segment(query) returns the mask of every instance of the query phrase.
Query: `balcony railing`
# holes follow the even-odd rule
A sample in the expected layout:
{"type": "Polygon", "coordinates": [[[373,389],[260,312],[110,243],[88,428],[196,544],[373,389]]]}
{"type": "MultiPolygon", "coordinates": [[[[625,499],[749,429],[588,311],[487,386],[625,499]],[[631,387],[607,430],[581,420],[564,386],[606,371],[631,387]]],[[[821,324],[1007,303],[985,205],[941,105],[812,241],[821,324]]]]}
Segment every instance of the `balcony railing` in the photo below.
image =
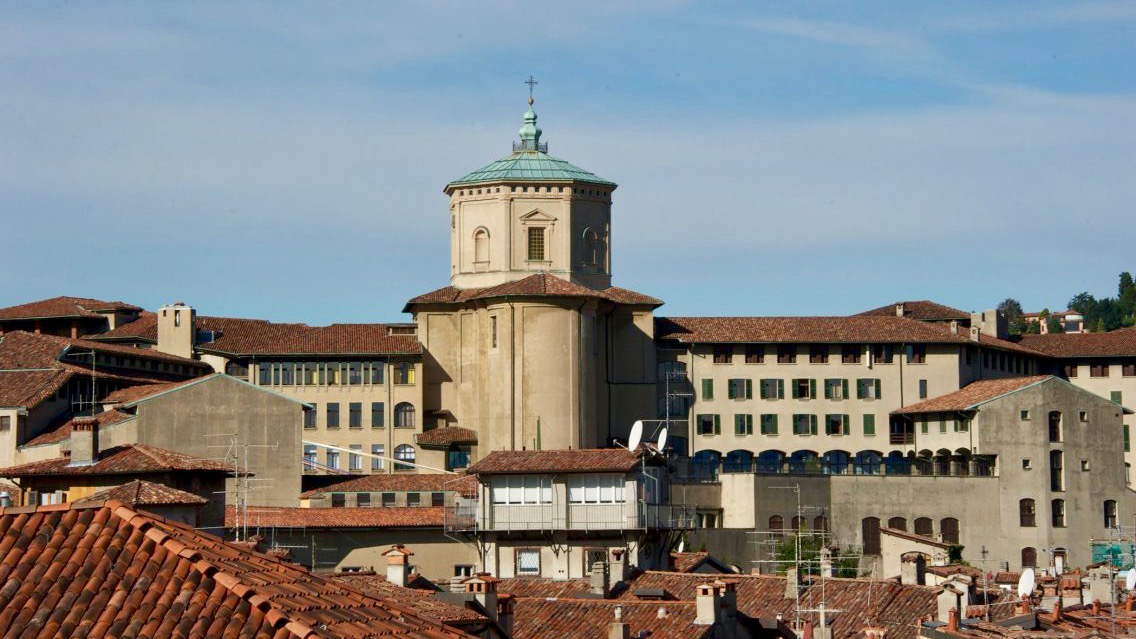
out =
{"type": "Polygon", "coordinates": [[[616,504],[491,504],[483,515],[476,501],[446,508],[445,527],[448,532],[503,531],[589,531],[655,529],[689,529],[696,527],[696,508],[692,505],[616,504]]]}

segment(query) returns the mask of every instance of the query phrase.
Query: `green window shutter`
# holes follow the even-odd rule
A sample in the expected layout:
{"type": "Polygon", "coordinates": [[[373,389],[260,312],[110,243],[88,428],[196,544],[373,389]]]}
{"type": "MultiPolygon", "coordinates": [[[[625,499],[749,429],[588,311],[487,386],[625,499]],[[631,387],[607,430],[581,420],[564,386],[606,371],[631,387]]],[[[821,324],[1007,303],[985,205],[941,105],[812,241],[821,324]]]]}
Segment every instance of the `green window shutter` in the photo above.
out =
{"type": "Polygon", "coordinates": [[[878,378],[874,380],[875,392],[875,399],[881,399],[881,380],[878,378]]]}
{"type": "Polygon", "coordinates": [[[809,426],[811,435],[817,435],[818,429],[817,431],[818,417],[814,414],[809,416],[809,426]]]}
{"type": "Polygon", "coordinates": [[[767,388],[766,379],[761,379],[759,386],[759,394],[761,399],[767,399],[768,397],[767,392],[767,388]]]}
{"type": "Polygon", "coordinates": [[[817,396],[816,383],[816,379],[809,379],[809,398],[814,400],[817,396]]]}
{"type": "Polygon", "coordinates": [[[720,415],[716,414],[713,417],[713,430],[714,434],[720,434],[721,430],[720,419],[720,415]]]}
{"type": "Polygon", "coordinates": [[[867,414],[863,416],[863,429],[864,435],[875,435],[875,415],[871,414],[867,414]]]}
{"type": "Polygon", "coordinates": [[[849,392],[849,382],[846,378],[841,380],[842,390],[842,398],[847,399],[850,397],[849,392]]]}
{"type": "Polygon", "coordinates": [[[777,388],[777,392],[776,399],[784,399],[785,395],[784,390],[784,379],[778,379],[776,384],[777,388]]]}
{"type": "Polygon", "coordinates": [[[863,379],[857,379],[857,399],[865,399],[866,397],[865,393],[866,389],[865,384],[863,379]]]}
{"type": "Polygon", "coordinates": [[[799,398],[799,384],[797,379],[792,379],[792,398],[797,399],[799,398]]]}
{"type": "Polygon", "coordinates": [[[1123,447],[1125,452],[1129,452],[1131,448],[1130,443],[1130,429],[1129,425],[1125,424],[1123,426],[1123,447]]]}
{"type": "Polygon", "coordinates": [[[850,435],[850,417],[847,413],[842,416],[842,435],[850,435]]]}
{"type": "Polygon", "coordinates": [[[703,400],[713,400],[713,379],[703,379],[702,382],[702,390],[703,400]]]}
{"type": "Polygon", "coordinates": [[[778,415],[774,414],[771,419],[772,425],[771,433],[775,435],[778,434],[778,415]]]}
{"type": "Polygon", "coordinates": [[[1119,405],[1123,403],[1122,396],[1122,391],[1110,391],[1110,397],[1111,401],[1119,405]]]}
{"type": "Polygon", "coordinates": [[[946,433],[947,431],[946,422],[946,418],[944,417],[940,417],[940,425],[939,432],[942,433],[946,433]]]}
{"type": "Polygon", "coordinates": [[[825,399],[832,399],[832,387],[831,380],[825,380],[824,392],[825,394],[825,399]]]}
{"type": "Polygon", "coordinates": [[[745,399],[753,399],[753,394],[752,379],[745,379],[745,399]]]}
{"type": "Polygon", "coordinates": [[[730,379],[727,383],[727,395],[728,399],[735,399],[736,397],[734,380],[730,379]]]}

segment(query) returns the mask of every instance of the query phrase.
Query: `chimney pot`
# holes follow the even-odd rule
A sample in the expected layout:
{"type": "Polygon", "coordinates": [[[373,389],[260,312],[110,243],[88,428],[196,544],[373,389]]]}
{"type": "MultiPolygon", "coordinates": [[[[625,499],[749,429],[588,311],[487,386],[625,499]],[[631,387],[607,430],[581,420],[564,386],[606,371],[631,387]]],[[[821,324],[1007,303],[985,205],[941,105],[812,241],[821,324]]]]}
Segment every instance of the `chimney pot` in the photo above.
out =
{"type": "Polygon", "coordinates": [[[959,611],[956,607],[952,607],[949,611],[948,616],[948,631],[953,632],[958,632],[959,615],[959,611]]]}

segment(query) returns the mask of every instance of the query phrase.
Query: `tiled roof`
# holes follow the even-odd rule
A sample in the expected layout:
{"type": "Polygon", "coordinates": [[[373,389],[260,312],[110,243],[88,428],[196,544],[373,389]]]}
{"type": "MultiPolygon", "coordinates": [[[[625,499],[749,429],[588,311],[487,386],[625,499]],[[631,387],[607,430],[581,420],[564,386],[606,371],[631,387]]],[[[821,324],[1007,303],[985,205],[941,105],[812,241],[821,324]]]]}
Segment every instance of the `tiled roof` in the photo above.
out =
{"type": "Polygon", "coordinates": [[[499,474],[598,472],[627,472],[639,465],[640,455],[622,448],[609,449],[582,449],[526,451],[493,451],[469,468],[469,472],[482,475],[499,474]]]}
{"type": "MultiPolygon", "coordinates": [[[[36,435],[21,446],[37,446],[57,443],[69,439],[76,419],[89,419],[86,417],[72,417],[50,427],[36,435]]],[[[125,421],[136,417],[134,415],[116,410],[102,411],[96,415],[96,421],[100,428],[125,421]]]]}
{"type": "Polygon", "coordinates": [[[63,457],[38,461],[1,469],[0,476],[7,477],[94,475],[120,475],[174,472],[231,472],[234,468],[221,462],[195,457],[172,451],[142,444],[127,444],[100,451],[97,463],[85,466],[69,466],[70,457],[63,457]]]}
{"type": "Polygon", "coordinates": [[[398,586],[387,581],[385,577],[371,573],[340,573],[330,577],[334,581],[346,584],[359,591],[381,600],[394,602],[418,615],[457,626],[475,623],[479,624],[488,622],[487,617],[472,609],[447,603],[436,598],[433,591],[398,586]]]}
{"type": "MultiPolygon", "coordinates": [[[[832,639],[861,639],[864,626],[879,624],[888,627],[888,639],[914,639],[914,623],[926,615],[937,615],[937,588],[925,586],[903,585],[895,582],[863,579],[827,579],[811,582],[803,578],[800,605],[802,610],[817,609],[822,601],[828,609],[842,611],[832,622],[832,639]]],[[[752,618],[771,618],[780,614],[791,619],[798,601],[785,598],[785,578],[781,576],[753,575],[730,575],[727,579],[736,584],[737,606],[740,613],[752,618]]],[[[697,585],[707,582],[707,574],[647,571],[635,579],[634,583],[620,596],[620,600],[635,600],[635,591],[647,589],[665,590],[679,600],[691,601],[695,599],[697,585]]],[[[816,613],[802,612],[804,619],[817,623],[816,613]]]]}
{"type": "Polygon", "coordinates": [[[35,334],[23,331],[13,331],[0,335],[0,367],[6,370],[43,367],[47,364],[58,362],[70,350],[83,352],[94,351],[99,353],[191,365],[197,368],[208,368],[208,365],[198,361],[147,349],[141,349],[77,338],[71,338],[42,334],[35,334]]]}
{"type": "MultiPolygon", "coordinates": [[[[893,316],[771,317],[656,317],[655,322],[655,339],[660,340],[670,339],[685,343],[784,343],[788,344],[827,343],[870,344],[875,343],[908,344],[974,344],[967,328],[960,328],[957,333],[952,333],[949,326],[893,316]]],[[[980,334],[978,344],[988,347],[1034,355],[1040,354],[1016,343],[980,334]]]]}
{"type": "Polygon", "coordinates": [[[1026,335],[1021,336],[1020,343],[1027,347],[1054,357],[1136,357],[1136,326],[1105,333],[1026,335]]]}
{"type": "Polygon", "coordinates": [[[535,597],[540,598],[580,598],[586,596],[590,590],[590,580],[586,578],[561,579],[523,577],[519,578],[503,578],[498,583],[498,592],[509,594],[519,598],[535,597]]]}
{"type": "Polygon", "coordinates": [[[453,491],[471,497],[477,495],[478,483],[474,475],[462,475],[439,473],[396,473],[394,474],[373,474],[355,478],[302,493],[301,498],[313,498],[327,493],[366,492],[420,492],[453,491]]]}
{"type": "Polygon", "coordinates": [[[1050,379],[1059,379],[1052,376],[1040,375],[1034,376],[981,380],[971,383],[956,391],[909,405],[896,410],[891,414],[907,414],[972,410],[980,405],[1003,395],[1014,392],[1050,379]]]}
{"type": "Polygon", "coordinates": [[[0,601],[0,626],[7,636],[27,638],[80,637],[95,639],[129,636],[146,637],[313,639],[422,638],[466,637],[470,636],[417,614],[397,603],[366,595],[348,585],[310,574],[306,569],[217,539],[184,526],[110,501],[0,509],[0,552],[5,557],[0,576],[6,585],[0,601]]]}
{"type": "Polygon", "coordinates": [[[901,304],[903,305],[904,317],[924,321],[970,320],[972,315],[962,310],[926,300],[897,302],[857,314],[859,316],[897,316],[896,307],[901,304]]]}
{"type": "MultiPolygon", "coordinates": [[[[442,527],[444,523],[444,507],[315,508],[263,507],[248,508],[248,525],[254,527],[293,528],[401,528],[442,527]]],[[[226,525],[232,525],[236,522],[235,512],[232,507],[226,507],[226,525]]]]}
{"type": "Polygon", "coordinates": [[[476,444],[478,441],[477,431],[462,427],[449,426],[445,427],[435,428],[420,434],[416,435],[415,440],[419,445],[436,446],[447,446],[454,443],[465,444],[476,444]]]}
{"type": "Polygon", "coordinates": [[[52,370],[12,370],[0,371],[0,407],[33,407],[57,393],[74,374],[68,369],[61,368],[52,370]]]}
{"type": "Polygon", "coordinates": [[[120,486],[99,492],[91,496],[83,501],[99,501],[116,500],[125,504],[129,507],[144,506],[173,505],[205,505],[209,500],[197,495],[161,484],[142,480],[134,480],[120,486]]]}
{"type": "Polygon", "coordinates": [[[0,308],[0,320],[56,318],[77,317],[103,317],[97,311],[109,312],[114,311],[142,311],[140,307],[135,306],[118,301],[110,302],[87,298],[62,296],[14,306],[0,308]]]}
{"type": "Polygon", "coordinates": [[[692,572],[702,565],[706,561],[709,556],[709,552],[672,552],[670,555],[672,562],[674,571],[683,573],[692,572]]]}
{"type": "Polygon", "coordinates": [[[408,313],[413,305],[424,304],[437,304],[462,303],[470,300],[506,297],[552,297],[597,298],[620,304],[659,306],[663,304],[662,300],[622,288],[592,289],[546,273],[540,273],[493,287],[462,289],[449,286],[415,297],[408,301],[404,311],[408,313]]]}
{"type": "Polygon", "coordinates": [[[177,382],[141,385],[123,388],[108,394],[100,403],[107,405],[116,405],[127,404],[188,384],[200,381],[200,379],[194,379],[177,382]]]}
{"type": "Polygon", "coordinates": [[[931,537],[914,533],[899,529],[887,527],[881,527],[879,531],[883,534],[897,537],[911,541],[944,549],[948,549],[950,546],[931,537]]]}
{"type": "MultiPolygon", "coordinates": [[[[609,625],[613,622],[616,608],[621,607],[623,622],[629,625],[630,636],[637,637],[643,632],[647,632],[650,639],[698,639],[715,636],[715,625],[695,625],[696,606],[693,601],[682,602],[674,601],[633,602],[590,599],[557,599],[523,598],[516,600],[514,612],[513,639],[540,639],[553,637],[567,639],[603,638],[608,636],[609,625]]],[[[702,584],[708,580],[702,575],[702,584]]]]}
{"type": "MultiPolygon", "coordinates": [[[[420,354],[423,348],[414,335],[390,335],[388,324],[334,324],[327,326],[315,327],[300,323],[274,323],[266,320],[197,316],[195,326],[200,331],[214,331],[214,341],[197,344],[199,350],[230,355],[320,355],[335,354],[370,355],[393,354],[420,354]]],[[[157,342],[157,315],[147,314],[136,321],[114,330],[98,335],[98,340],[139,340],[153,343],[157,342]]]]}

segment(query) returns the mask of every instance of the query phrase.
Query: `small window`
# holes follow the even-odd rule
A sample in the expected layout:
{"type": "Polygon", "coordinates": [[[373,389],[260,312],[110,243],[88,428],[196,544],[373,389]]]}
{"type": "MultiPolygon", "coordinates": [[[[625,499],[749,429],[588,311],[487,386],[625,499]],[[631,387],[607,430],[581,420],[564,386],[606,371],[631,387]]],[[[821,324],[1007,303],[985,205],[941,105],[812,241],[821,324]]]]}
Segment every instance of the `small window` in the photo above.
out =
{"type": "MultiPolygon", "coordinates": [[[[306,429],[315,429],[317,425],[317,408],[305,409],[303,416],[303,427],[306,429]]],[[[7,418],[0,418],[0,430],[4,430],[2,420],[7,418]]]]}
{"type": "Polygon", "coordinates": [[[826,435],[835,436],[843,436],[849,434],[849,416],[845,414],[828,414],[825,418],[825,429],[826,435]]]}
{"type": "Polygon", "coordinates": [[[416,492],[408,492],[406,496],[406,503],[408,507],[416,507],[421,506],[421,494],[416,492]]]}
{"type": "Polygon", "coordinates": [[[1086,411],[1079,411],[1078,415],[1079,419],[1079,421],[1083,423],[1087,423],[1088,421],[1088,412],[1086,411]]]}
{"type": "Polygon", "coordinates": [[[362,402],[349,402],[349,428],[355,429],[362,428],[362,402]]]}
{"type": "Polygon", "coordinates": [[[396,503],[396,497],[395,493],[382,493],[381,497],[382,507],[395,507],[396,503]]]}
{"type": "Polygon", "coordinates": [[[1090,467],[1089,460],[1081,460],[1080,463],[1081,471],[1086,472],[1090,471],[1090,467]]]}
{"type": "Polygon", "coordinates": [[[1114,500],[1107,500],[1103,502],[1104,520],[1104,528],[1111,529],[1117,528],[1118,524],[1117,507],[1117,502],[1114,500]]]}
{"type": "Polygon", "coordinates": [[[767,378],[760,380],[760,397],[763,399],[784,399],[784,380],[780,379],[773,379],[767,378]]]}
{"type": "Polygon", "coordinates": [[[762,364],[764,360],[764,348],[760,346],[747,346],[745,349],[745,363],[750,364],[762,364]]]}
{"type": "Polygon", "coordinates": [[[395,406],[395,428],[415,428],[415,409],[413,405],[404,401],[395,406]]]}
{"type": "Polygon", "coordinates": [[[394,366],[394,383],[397,385],[411,385],[415,384],[415,368],[413,363],[407,362],[400,362],[394,366]]]}
{"type": "Polygon", "coordinates": [[[345,507],[346,499],[346,495],[343,493],[332,493],[331,498],[331,506],[334,508],[340,508],[345,507]]]}
{"type": "Polygon", "coordinates": [[[1109,366],[1106,364],[1091,364],[1090,367],[1090,377],[1109,377],[1109,366]]]}
{"type": "Polygon", "coordinates": [[[483,228],[479,228],[474,234],[474,261],[478,263],[484,263],[489,261],[489,234],[487,230],[483,228]]]}
{"type": "Polygon", "coordinates": [[[1034,499],[1021,499],[1019,502],[1019,523],[1020,527],[1036,527],[1036,507],[1034,499]]]}
{"type": "Polygon", "coordinates": [[[861,347],[858,345],[846,345],[841,347],[841,360],[843,364],[859,364],[861,361],[861,347]]]}
{"type": "Polygon", "coordinates": [[[1032,469],[1032,463],[1031,459],[1027,458],[1022,458],[1022,469],[1027,471],[1032,469]]]}
{"type": "Polygon", "coordinates": [[[712,400],[714,396],[713,379],[702,379],[702,400],[712,400]]]}
{"type": "Polygon", "coordinates": [[[470,577],[473,575],[474,565],[466,564],[455,564],[453,575],[456,577],[470,577]]]}
{"type": "Polygon", "coordinates": [[[829,347],[826,345],[815,345],[810,347],[810,364],[824,364],[828,362],[829,354],[829,347]]]}
{"type": "Polygon", "coordinates": [[[518,549],[516,552],[516,574],[519,576],[530,576],[534,577],[540,575],[540,555],[539,550],[533,549],[518,549]]]}
{"type": "Polygon", "coordinates": [[[413,470],[416,459],[416,452],[413,446],[403,444],[395,448],[394,453],[395,463],[394,470],[413,470]]]}
{"type": "Polygon", "coordinates": [[[339,428],[339,403],[335,402],[331,402],[327,404],[326,411],[326,428],[333,429],[339,428]]]}
{"type": "Polygon", "coordinates": [[[1077,377],[1078,373],[1078,365],[1066,365],[1063,369],[1064,373],[1067,378],[1073,378],[1077,377]]]}
{"type": "Polygon", "coordinates": [[[1021,564],[1022,568],[1032,568],[1037,567],[1037,550],[1031,547],[1026,547],[1021,550],[1021,564]]]}
{"type": "Polygon", "coordinates": [[[872,400],[878,400],[882,397],[881,388],[882,384],[880,379],[876,378],[862,378],[857,380],[857,399],[872,400]]]}
{"type": "Polygon", "coordinates": [[[796,359],[797,349],[795,345],[785,345],[777,347],[777,356],[779,364],[790,364],[795,363],[796,359]]]}
{"type": "Polygon", "coordinates": [[[793,399],[815,399],[816,395],[816,379],[811,379],[798,378],[793,380],[793,399]]]}
{"type": "Polygon", "coordinates": [[[1065,527],[1066,523],[1065,512],[1065,501],[1062,499],[1056,499],[1052,501],[1052,526],[1060,528],[1065,527]]]}
{"type": "Polygon", "coordinates": [[[356,495],[356,503],[358,507],[363,508],[367,508],[371,507],[371,493],[361,492],[356,495]]]}
{"type": "Polygon", "coordinates": [[[825,399],[834,400],[842,400],[847,398],[848,390],[848,380],[844,379],[825,379],[824,384],[825,399]]]}
{"type": "Polygon", "coordinates": [[[910,364],[922,364],[926,362],[926,346],[921,344],[909,345],[907,348],[907,362],[910,364]]]}
{"type": "Polygon", "coordinates": [[[445,505],[445,492],[431,492],[431,506],[436,507],[441,507],[445,505]]]}
{"type": "Polygon", "coordinates": [[[1127,377],[1131,377],[1136,376],[1136,362],[1126,362],[1122,364],[1122,376],[1127,377]]]}
{"type": "Polygon", "coordinates": [[[761,414],[761,422],[760,431],[762,435],[778,435],[778,415],[774,414],[761,414]]]}
{"type": "Polygon", "coordinates": [[[928,387],[926,379],[921,379],[918,381],[919,393],[919,399],[926,399],[928,396],[928,387]]]}
{"type": "Polygon", "coordinates": [[[1028,410],[1021,410],[1020,413],[1020,420],[1023,421],[1029,421],[1030,419],[1030,411],[1028,410]]]}
{"type": "Polygon", "coordinates": [[[728,364],[732,363],[733,350],[732,346],[715,346],[713,350],[713,362],[716,364],[728,364]]]}
{"type": "Polygon", "coordinates": [[[703,414],[697,415],[697,432],[701,435],[715,435],[720,434],[720,419],[719,415],[703,414]]]}
{"type": "Polygon", "coordinates": [[[349,448],[351,452],[349,454],[349,470],[353,472],[358,472],[362,471],[362,448],[362,444],[351,444],[349,448]]]}
{"type": "Polygon", "coordinates": [[[735,417],[735,435],[743,436],[753,434],[753,416],[750,414],[737,414],[735,417]]]}
{"type": "Polygon", "coordinates": [[[1123,405],[1122,391],[1110,391],[1110,398],[1112,402],[1119,405],[1123,405]]]}
{"type": "Polygon", "coordinates": [[[737,400],[752,399],[752,380],[739,378],[728,379],[728,398],[737,400]]]}
{"type": "Polygon", "coordinates": [[[380,471],[385,469],[385,444],[372,444],[371,449],[371,467],[372,471],[380,471]]]}
{"type": "Polygon", "coordinates": [[[385,402],[371,402],[371,428],[381,428],[385,426],[385,402]]]}

